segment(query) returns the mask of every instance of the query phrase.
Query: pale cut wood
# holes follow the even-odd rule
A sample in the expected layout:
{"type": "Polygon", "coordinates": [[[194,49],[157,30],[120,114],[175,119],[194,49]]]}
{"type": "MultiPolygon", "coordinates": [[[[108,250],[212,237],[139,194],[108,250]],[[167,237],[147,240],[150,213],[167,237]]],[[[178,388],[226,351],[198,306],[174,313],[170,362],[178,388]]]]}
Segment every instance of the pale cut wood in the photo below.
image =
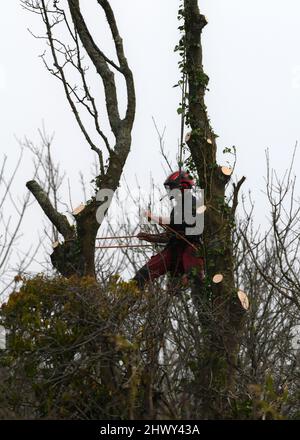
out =
{"type": "Polygon", "coordinates": [[[197,208],[197,214],[202,214],[206,211],[207,207],[204,205],[203,205],[197,208]]]}
{"type": "Polygon", "coordinates": [[[238,293],[238,297],[240,301],[242,306],[245,310],[249,310],[250,304],[249,305],[249,300],[247,294],[241,290],[239,290],[238,293]]]}
{"type": "Polygon", "coordinates": [[[54,249],[58,247],[60,243],[57,241],[56,241],[52,243],[52,248],[54,249]]]}
{"type": "Polygon", "coordinates": [[[77,215],[82,212],[85,209],[85,205],[84,204],[80,204],[77,208],[74,209],[72,213],[73,215],[77,215]]]}
{"type": "Polygon", "coordinates": [[[190,140],[191,136],[191,132],[188,132],[185,136],[185,142],[188,142],[190,140]]]}
{"type": "Polygon", "coordinates": [[[216,274],[215,276],[214,274],[213,281],[216,285],[217,284],[221,283],[223,281],[223,277],[224,278],[222,274],[216,274]]]}
{"type": "Polygon", "coordinates": [[[221,169],[224,175],[229,176],[231,175],[233,171],[232,168],[224,166],[222,166],[221,169]]]}

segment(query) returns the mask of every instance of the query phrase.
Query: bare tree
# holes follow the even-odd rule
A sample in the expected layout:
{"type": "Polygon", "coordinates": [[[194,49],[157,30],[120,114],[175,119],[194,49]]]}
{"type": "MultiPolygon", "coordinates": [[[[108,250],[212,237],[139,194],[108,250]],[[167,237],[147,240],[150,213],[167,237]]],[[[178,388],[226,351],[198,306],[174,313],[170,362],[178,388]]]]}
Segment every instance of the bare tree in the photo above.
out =
{"type": "Polygon", "coordinates": [[[25,214],[30,205],[29,193],[25,194],[20,200],[16,196],[15,182],[18,172],[23,160],[23,148],[21,148],[17,162],[11,172],[8,171],[8,158],[4,155],[0,168],[0,276],[1,280],[0,289],[0,295],[7,293],[9,288],[11,288],[22,279],[22,275],[26,272],[33,260],[36,253],[40,246],[40,241],[33,249],[30,245],[27,250],[22,250],[19,245],[22,234],[22,225],[24,221],[25,214]]]}
{"type": "Polygon", "coordinates": [[[64,240],[56,246],[51,257],[53,265],[61,274],[68,277],[74,274],[95,276],[95,239],[100,225],[96,217],[96,211],[105,200],[97,200],[96,193],[102,189],[109,189],[115,191],[119,185],[120,179],[131,146],[131,134],[135,113],[135,93],[133,77],[124,53],[123,44],[112,8],[107,0],[97,0],[98,5],[103,11],[107,20],[115,46],[117,61],[110,60],[97,45],[89,29],[81,12],[79,0],[67,0],[65,7],[54,1],[52,6],[44,0],[22,0],[22,4],[24,8],[39,15],[44,23],[46,35],[37,38],[43,38],[47,41],[52,59],[51,65],[43,54],[43,60],[50,73],[61,81],[68,102],[87,144],[96,155],[99,163],[99,173],[95,178],[95,193],[80,211],[74,214],[75,226],[71,226],[67,218],[63,214],[59,213],[43,188],[34,180],[27,182],[27,186],[34,196],[47,216],[64,240]],[[88,82],[86,57],[102,80],[109,126],[114,139],[112,147],[108,134],[104,133],[98,105],[88,82]],[[127,107],[124,118],[120,116],[115,74],[121,75],[125,79],[127,99],[127,107]],[[62,40],[57,34],[62,26],[68,37],[68,42],[62,40]],[[95,140],[94,142],[89,123],[85,122],[86,115],[90,118],[95,130],[95,140]],[[73,82],[74,77],[68,75],[71,68],[77,76],[73,82]],[[79,81],[79,85],[74,81],[79,81]]]}
{"type": "MultiPolygon", "coordinates": [[[[300,308],[300,284],[299,280],[300,270],[300,257],[299,250],[300,244],[299,240],[300,236],[300,208],[299,199],[296,198],[295,189],[296,178],[293,174],[293,168],[296,151],[295,148],[293,159],[289,168],[281,179],[270,166],[269,159],[267,155],[267,168],[266,191],[267,199],[270,211],[270,226],[267,232],[263,237],[255,236],[248,237],[243,228],[239,231],[245,241],[248,251],[254,262],[256,269],[260,274],[268,285],[272,286],[275,291],[285,299],[294,304],[299,312],[300,308]],[[272,252],[273,264],[276,265],[276,272],[271,277],[260,263],[262,255],[266,255],[272,252]]],[[[249,224],[251,221],[251,213],[248,213],[244,221],[249,224]]]]}

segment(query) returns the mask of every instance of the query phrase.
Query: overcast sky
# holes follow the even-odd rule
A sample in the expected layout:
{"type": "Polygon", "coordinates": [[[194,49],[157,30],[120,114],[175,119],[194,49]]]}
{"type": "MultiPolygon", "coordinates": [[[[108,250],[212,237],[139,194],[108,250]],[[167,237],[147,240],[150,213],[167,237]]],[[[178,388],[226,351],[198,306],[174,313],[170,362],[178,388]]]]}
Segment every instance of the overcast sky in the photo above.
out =
{"type": "MultiPolygon", "coordinates": [[[[207,103],[213,127],[218,136],[219,161],[222,165],[227,160],[222,153],[223,148],[235,145],[238,153],[237,176],[245,175],[247,179],[243,192],[250,190],[258,201],[257,220],[262,222],[266,215],[262,195],[266,167],[265,150],[269,148],[272,165],[282,173],[288,166],[295,143],[300,137],[299,115],[300,111],[300,0],[199,0],[200,8],[210,22],[204,31],[203,38],[205,72],[210,76],[210,91],[207,95],[207,103]]],[[[21,8],[18,0],[11,0],[3,5],[0,20],[1,57],[0,62],[0,101],[1,123],[0,140],[1,150],[9,156],[10,166],[14,165],[18,152],[18,145],[14,137],[37,139],[37,129],[41,127],[43,120],[49,133],[55,132],[53,151],[56,159],[66,171],[72,185],[74,206],[83,201],[78,182],[78,174],[81,169],[89,180],[93,156],[88,149],[64,98],[62,87],[45,69],[38,55],[43,52],[43,44],[29,35],[28,28],[37,33],[41,30],[39,19],[21,8]]],[[[178,80],[177,58],[173,50],[179,39],[177,16],[179,0],[111,0],[125,45],[126,54],[134,74],[137,93],[137,112],[131,152],[126,165],[126,178],[133,183],[135,174],[140,183],[148,182],[151,173],[158,184],[166,177],[152,120],[153,115],[160,127],[166,126],[166,148],[175,159],[180,129],[180,120],[176,112],[179,102],[178,90],[172,87],[178,80]]],[[[96,29],[97,40],[102,49],[110,51],[110,42],[104,22],[94,0],[80,0],[91,30],[96,29]]],[[[28,155],[16,183],[16,196],[23,195],[25,182],[33,176],[28,155]]],[[[43,213],[35,207],[28,214],[28,222],[34,216],[38,228],[38,218],[43,218],[43,213]]]]}

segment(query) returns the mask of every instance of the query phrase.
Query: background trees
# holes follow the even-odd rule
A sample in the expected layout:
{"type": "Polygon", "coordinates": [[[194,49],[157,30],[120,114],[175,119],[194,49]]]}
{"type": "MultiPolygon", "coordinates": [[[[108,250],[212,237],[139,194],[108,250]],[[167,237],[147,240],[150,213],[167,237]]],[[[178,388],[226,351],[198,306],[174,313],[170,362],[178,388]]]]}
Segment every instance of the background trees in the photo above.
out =
{"type": "MultiPolygon", "coordinates": [[[[42,163],[47,156],[46,181],[36,179],[27,185],[54,225],[54,235],[60,233],[66,241],[55,247],[52,262],[64,277],[38,277],[26,280],[20,290],[15,289],[8,301],[1,309],[1,322],[8,330],[8,349],[0,354],[0,365],[3,417],[10,415],[19,418],[151,418],[191,419],[212,418],[299,418],[299,357],[297,349],[298,309],[298,207],[294,209],[293,180],[290,173],[287,181],[274,183],[270,178],[267,186],[273,222],[268,233],[259,237],[253,228],[250,214],[236,224],[235,217],[238,193],[242,180],[234,186],[232,197],[228,196],[229,175],[216,162],[216,137],[210,125],[204,101],[208,80],[202,66],[201,34],[206,22],[195,0],[186,0],[180,10],[184,34],[179,46],[184,58],[182,68],[189,81],[187,101],[181,108],[192,131],[187,146],[191,156],[186,163],[206,190],[206,227],[203,251],[207,265],[206,284],[191,292],[167,278],[153,284],[146,293],[138,292],[135,286],[110,275],[124,267],[131,271],[145,255],[141,252],[129,253],[124,250],[115,256],[106,251],[100,251],[94,264],[95,239],[98,228],[95,219],[96,199],[92,199],[75,217],[75,224],[71,225],[55,206],[58,180],[48,149],[45,156],[37,156],[42,163]],[[243,288],[250,298],[251,308],[246,316],[237,296],[237,287],[243,288]],[[214,284],[213,278],[217,272],[223,275],[222,283],[214,284]],[[291,206],[283,203],[291,190],[291,206]]],[[[47,63],[49,70],[62,81],[66,95],[79,125],[81,120],[75,103],[91,116],[97,134],[106,146],[105,135],[97,129],[97,115],[89,89],[85,87],[85,70],[81,63],[80,50],[88,54],[104,83],[109,122],[116,141],[115,148],[107,151],[108,167],[103,163],[102,152],[89,136],[86,126],[82,126],[85,139],[96,155],[100,171],[95,177],[95,189],[117,186],[130,143],[130,133],[117,115],[115,87],[111,88],[113,79],[112,70],[128,75],[129,89],[132,85],[130,71],[120,72],[123,55],[109,3],[105,1],[98,2],[106,13],[117,48],[119,65],[106,57],[95,45],[80,14],[79,1],[69,1],[66,13],[56,2],[51,10],[42,2],[22,2],[25,6],[41,15],[46,26],[54,68],[47,63]],[[83,94],[66,79],[65,69],[72,66],[81,78],[83,94]],[[73,46],[68,46],[54,35],[54,31],[62,24],[66,25],[73,46]],[[115,159],[119,165],[114,172],[115,159]],[[118,149],[118,138],[123,147],[118,149]]],[[[126,222],[115,229],[109,227],[110,234],[133,234],[132,225],[126,222]]],[[[134,116],[128,109],[133,109],[133,97],[129,96],[127,114],[134,116]]]]}

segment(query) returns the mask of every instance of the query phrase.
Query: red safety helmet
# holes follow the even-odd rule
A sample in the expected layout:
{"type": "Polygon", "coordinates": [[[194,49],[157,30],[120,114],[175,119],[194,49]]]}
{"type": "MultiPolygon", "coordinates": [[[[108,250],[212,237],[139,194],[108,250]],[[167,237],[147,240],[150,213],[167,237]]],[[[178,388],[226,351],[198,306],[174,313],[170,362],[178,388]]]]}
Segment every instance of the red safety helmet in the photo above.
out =
{"type": "Polygon", "coordinates": [[[191,188],[196,185],[192,177],[186,172],[182,170],[181,171],[177,171],[173,173],[168,177],[164,183],[164,187],[165,185],[171,189],[173,189],[177,188],[181,190],[187,189],[191,189],[191,188]]]}

